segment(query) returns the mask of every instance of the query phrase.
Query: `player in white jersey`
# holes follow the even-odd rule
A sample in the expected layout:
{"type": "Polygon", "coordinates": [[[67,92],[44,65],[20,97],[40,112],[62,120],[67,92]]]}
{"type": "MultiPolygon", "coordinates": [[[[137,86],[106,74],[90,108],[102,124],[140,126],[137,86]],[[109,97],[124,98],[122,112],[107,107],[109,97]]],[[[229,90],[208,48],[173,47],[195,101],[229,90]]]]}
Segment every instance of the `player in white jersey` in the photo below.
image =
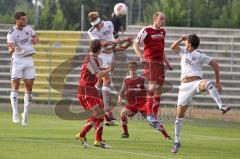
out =
{"type": "Polygon", "coordinates": [[[10,95],[10,99],[13,113],[12,118],[13,123],[19,123],[18,110],[18,91],[20,83],[20,79],[23,79],[25,87],[24,104],[24,110],[22,114],[22,125],[25,126],[27,125],[27,120],[30,104],[32,100],[32,87],[34,82],[35,76],[35,70],[32,55],[36,52],[33,46],[35,44],[39,41],[34,31],[31,26],[27,26],[27,15],[23,12],[16,12],[14,17],[16,22],[16,24],[12,29],[7,35],[8,50],[12,57],[11,76],[11,85],[12,89],[10,95]]]}
{"type": "MultiPolygon", "coordinates": [[[[109,21],[102,21],[99,16],[97,12],[90,12],[88,15],[89,20],[92,26],[88,31],[88,34],[91,40],[97,39],[101,40],[102,45],[103,49],[99,57],[102,61],[102,66],[100,66],[104,69],[107,69],[111,64],[114,56],[113,52],[124,51],[129,46],[123,47],[115,47],[115,46],[122,41],[118,39],[116,41],[113,34],[114,30],[113,22],[109,21]]],[[[111,110],[110,109],[110,84],[111,82],[110,75],[106,75],[101,80],[100,78],[96,86],[99,91],[100,89],[102,94],[105,110],[109,113],[106,119],[107,122],[106,125],[115,125],[112,119],[115,119],[112,114],[111,110]]]]}
{"type": "Polygon", "coordinates": [[[208,91],[210,95],[217,104],[219,108],[223,114],[229,111],[230,107],[223,104],[218,93],[223,89],[220,82],[219,71],[219,67],[217,62],[210,57],[198,50],[197,49],[200,43],[200,40],[198,36],[194,34],[187,36],[183,36],[171,45],[171,48],[174,52],[179,54],[181,58],[181,84],[179,88],[178,100],[177,105],[177,111],[175,125],[175,142],[172,148],[172,153],[177,153],[180,146],[180,133],[184,118],[185,113],[189,105],[191,104],[193,96],[197,93],[201,92],[208,91]],[[211,66],[214,70],[216,78],[215,84],[206,79],[202,79],[203,75],[202,68],[203,64],[207,64],[211,66]],[[185,47],[179,46],[179,45],[183,40],[185,43],[185,47]]]}

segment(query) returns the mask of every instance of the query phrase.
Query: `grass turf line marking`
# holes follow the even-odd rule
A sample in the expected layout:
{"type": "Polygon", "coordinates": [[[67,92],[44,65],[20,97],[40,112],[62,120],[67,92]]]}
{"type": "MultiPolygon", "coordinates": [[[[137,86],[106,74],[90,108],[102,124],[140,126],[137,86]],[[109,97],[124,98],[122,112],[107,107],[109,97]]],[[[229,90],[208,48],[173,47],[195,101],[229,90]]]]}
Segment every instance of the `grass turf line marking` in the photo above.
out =
{"type": "MultiPolygon", "coordinates": [[[[149,154],[147,153],[142,153],[127,151],[123,150],[107,149],[99,148],[92,146],[90,147],[96,149],[100,150],[107,151],[117,152],[122,154],[122,153],[134,155],[143,156],[155,158],[164,159],[174,159],[172,158],[168,158],[164,156],[161,155],[161,156],[149,154]]],[[[44,143],[57,145],[66,146],[66,145],[70,147],[79,147],[79,145],[75,145],[62,143],[50,142],[43,140],[39,139],[41,140],[34,139],[20,138],[8,138],[0,137],[1,139],[11,141],[31,141],[44,143]]]]}

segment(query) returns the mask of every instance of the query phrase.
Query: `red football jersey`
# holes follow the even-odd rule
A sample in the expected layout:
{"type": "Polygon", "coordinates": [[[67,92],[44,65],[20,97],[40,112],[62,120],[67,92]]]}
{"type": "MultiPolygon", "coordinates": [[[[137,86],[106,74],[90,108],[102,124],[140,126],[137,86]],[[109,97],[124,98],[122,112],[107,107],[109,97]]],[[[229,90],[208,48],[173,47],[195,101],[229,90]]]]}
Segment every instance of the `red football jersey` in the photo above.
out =
{"type": "Polygon", "coordinates": [[[94,87],[98,80],[97,76],[94,74],[100,71],[100,65],[98,59],[99,61],[99,59],[91,54],[90,54],[86,56],[83,62],[83,63],[80,76],[79,85],[83,86],[87,86],[94,87]]]}
{"type": "Polygon", "coordinates": [[[97,84],[98,79],[95,73],[99,72],[100,70],[98,58],[94,56],[91,54],[90,54],[86,56],[83,63],[81,72],[80,77],[79,83],[77,91],[77,95],[79,96],[81,95],[95,97],[99,97],[97,90],[95,87],[96,82],[97,84]]]}
{"type": "Polygon", "coordinates": [[[153,26],[149,26],[144,28],[139,32],[136,40],[140,43],[144,43],[144,58],[148,60],[153,61],[163,62],[164,45],[165,41],[166,32],[164,28],[158,29],[151,27],[153,26]]]}
{"type": "Polygon", "coordinates": [[[136,76],[138,77],[133,79],[128,76],[123,81],[123,83],[125,87],[125,96],[128,102],[128,104],[132,105],[144,103],[146,102],[146,90],[144,86],[146,79],[144,77],[138,76],[136,76]]]}

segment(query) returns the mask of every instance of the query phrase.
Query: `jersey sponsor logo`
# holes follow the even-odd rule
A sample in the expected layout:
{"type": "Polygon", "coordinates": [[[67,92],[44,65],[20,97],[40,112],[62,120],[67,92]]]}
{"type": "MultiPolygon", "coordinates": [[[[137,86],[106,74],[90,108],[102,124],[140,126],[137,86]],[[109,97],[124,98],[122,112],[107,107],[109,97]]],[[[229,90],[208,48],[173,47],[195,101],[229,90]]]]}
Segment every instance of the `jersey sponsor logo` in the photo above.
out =
{"type": "Polygon", "coordinates": [[[111,33],[111,31],[109,30],[107,30],[103,32],[102,35],[105,36],[111,33]]]}
{"type": "Polygon", "coordinates": [[[185,61],[186,64],[193,65],[193,61],[190,60],[186,58],[185,61]]]}
{"type": "Polygon", "coordinates": [[[21,46],[22,45],[23,45],[29,41],[29,38],[26,38],[20,41],[21,46]]]}
{"type": "Polygon", "coordinates": [[[151,38],[154,39],[158,38],[162,38],[165,37],[161,34],[155,34],[151,35],[151,38]]]}
{"type": "Polygon", "coordinates": [[[128,91],[142,91],[142,89],[140,88],[128,88],[128,91]]]}

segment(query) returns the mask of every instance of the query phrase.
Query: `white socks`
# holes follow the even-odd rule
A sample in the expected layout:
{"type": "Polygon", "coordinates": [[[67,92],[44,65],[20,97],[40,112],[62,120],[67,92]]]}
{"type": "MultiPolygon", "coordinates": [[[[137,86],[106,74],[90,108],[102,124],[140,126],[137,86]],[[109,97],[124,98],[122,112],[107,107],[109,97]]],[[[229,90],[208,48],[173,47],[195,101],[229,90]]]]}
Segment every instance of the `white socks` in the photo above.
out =
{"type": "MultiPolygon", "coordinates": [[[[18,113],[18,91],[16,90],[11,90],[10,97],[11,104],[12,108],[13,115],[17,115],[18,113]]],[[[26,115],[28,115],[29,109],[32,99],[32,92],[25,92],[24,99],[24,109],[23,113],[26,115]]]]}
{"type": "Polygon", "coordinates": [[[103,86],[102,89],[102,93],[104,106],[105,112],[107,110],[108,111],[110,106],[110,102],[111,98],[110,93],[110,88],[106,86],[103,86]]]}
{"type": "Polygon", "coordinates": [[[215,86],[210,82],[209,81],[206,85],[206,89],[207,89],[210,95],[214,100],[217,104],[220,110],[222,108],[223,104],[221,100],[217,90],[215,86]]]}
{"type": "Polygon", "coordinates": [[[23,112],[24,116],[27,116],[29,111],[30,105],[32,101],[32,92],[25,92],[24,99],[24,111],[23,112]]]}
{"type": "Polygon", "coordinates": [[[180,134],[183,123],[184,118],[180,118],[176,117],[175,124],[175,143],[179,143],[180,141],[180,134]]]}
{"type": "Polygon", "coordinates": [[[10,97],[11,104],[12,108],[12,111],[13,115],[17,116],[18,114],[18,91],[16,90],[11,90],[10,97]]]}

